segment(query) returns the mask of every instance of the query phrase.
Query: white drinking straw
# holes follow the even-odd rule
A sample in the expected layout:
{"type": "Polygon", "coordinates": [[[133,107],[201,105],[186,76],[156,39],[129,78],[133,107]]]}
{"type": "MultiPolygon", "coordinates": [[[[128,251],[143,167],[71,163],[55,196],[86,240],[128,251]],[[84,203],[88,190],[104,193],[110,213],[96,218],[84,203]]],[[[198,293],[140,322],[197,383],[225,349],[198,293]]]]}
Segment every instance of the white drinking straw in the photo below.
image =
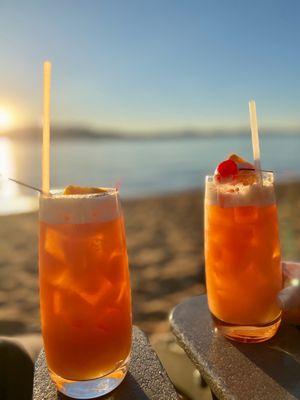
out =
{"type": "Polygon", "coordinates": [[[48,61],[44,61],[44,75],[43,98],[43,137],[42,160],[42,189],[43,193],[49,193],[50,189],[50,98],[51,76],[51,63],[48,61]]]}
{"type": "Polygon", "coordinates": [[[259,180],[259,183],[262,183],[261,165],[260,150],[259,140],[258,125],[257,120],[256,105],[254,100],[250,100],[249,102],[250,124],[251,128],[252,140],[253,153],[255,170],[259,180]]]}

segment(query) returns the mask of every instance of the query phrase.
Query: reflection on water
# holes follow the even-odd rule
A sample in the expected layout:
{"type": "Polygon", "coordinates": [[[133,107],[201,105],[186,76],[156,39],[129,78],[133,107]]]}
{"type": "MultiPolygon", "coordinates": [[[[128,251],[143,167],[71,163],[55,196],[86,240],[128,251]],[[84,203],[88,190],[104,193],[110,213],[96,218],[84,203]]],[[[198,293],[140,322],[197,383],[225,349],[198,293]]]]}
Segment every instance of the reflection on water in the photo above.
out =
{"type": "MultiPolygon", "coordinates": [[[[15,175],[15,167],[14,163],[13,154],[12,144],[9,139],[5,138],[0,138],[0,173],[5,176],[12,177],[15,175]]],[[[1,195],[1,200],[5,198],[11,198],[18,195],[18,189],[17,185],[11,185],[7,179],[1,179],[0,185],[1,195]]]]}
{"type": "Polygon", "coordinates": [[[0,215],[11,214],[27,212],[37,208],[37,202],[36,198],[30,196],[26,196],[22,194],[18,185],[4,178],[5,176],[14,178],[16,175],[16,166],[15,159],[13,151],[13,144],[8,138],[0,138],[0,174],[4,176],[0,180],[0,215]]]}

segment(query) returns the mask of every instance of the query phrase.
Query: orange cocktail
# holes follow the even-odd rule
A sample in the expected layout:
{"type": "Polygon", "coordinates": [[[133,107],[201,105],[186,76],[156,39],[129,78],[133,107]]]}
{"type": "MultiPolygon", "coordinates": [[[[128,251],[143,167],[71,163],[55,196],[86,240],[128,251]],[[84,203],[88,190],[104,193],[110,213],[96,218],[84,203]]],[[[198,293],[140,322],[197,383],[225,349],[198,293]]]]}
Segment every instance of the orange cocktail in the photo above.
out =
{"type": "Polygon", "coordinates": [[[242,182],[235,181],[222,183],[218,182],[212,177],[207,177],[206,186],[205,209],[205,243],[206,277],[209,307],[217,327],[224,335],[230,338],[242,341],[257,342],[265,340],[273,336],[276,332],[280,323],[281,314],[276,297],[282,286],[282,279],[277,214],[273,184],[273,174],[265,173],[261,184],[256,181],[242,182]]]}
{"type": "MultiPolygon", "coordinates": [[[[105,377],[104,385],[117,386],[126,374],[131,345],[131,306],[130,285],[123,219],[116,190],[112,189],[102,194],[87,194],[43,196],[40,200],[40,292],[42,327],[47,362],[53,379],[62,392],[76,397],[76,391],[71,392],[67,390],[67,383],[94,380],[99,382],[94,394],[88,387],[90,397],[103,394],[98,390],[101,377],[105,377]]],[[[82,394],[85,388],[83,382],[80,389],[82,394]]]]}

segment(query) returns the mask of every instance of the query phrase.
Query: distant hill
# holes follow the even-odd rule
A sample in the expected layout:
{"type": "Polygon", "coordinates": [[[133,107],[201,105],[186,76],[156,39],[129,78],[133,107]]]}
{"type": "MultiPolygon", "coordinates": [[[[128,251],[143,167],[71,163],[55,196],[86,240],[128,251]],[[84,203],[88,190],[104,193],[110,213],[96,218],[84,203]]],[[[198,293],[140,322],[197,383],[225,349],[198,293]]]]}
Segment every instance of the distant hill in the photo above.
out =
{"type": "MultiPolygon", "coordinates": [[[[124,136],[120,133],[108,130],[103,130],[99,131],[91,129],[84,127],[64,127],[54,126],[51,130],[51,136],[56,139],[60,140],[71,139],[89,139],[93,140],[104,139],[119,139],[124,136]]],[[[34,127],[26,127],[28,128],[20,129],[4,133],[0,136],[5,136],[16,139],[34,139],[34,140],[42,138],[42,128],[34,127]]]]}
{"type": "MultiPolygon", "coordinates": [[[[134,140],[173,139],[200,138],[204,137],[208,138],[221,137],[229,137],[249,135],[250,133],[250,128],[231,129],[233,130],[225,129],[206,130],[202,129],[179,129],[156,131],[141,131],[140,133],[134,132],[105,129],[93,129],[86,127],[65,127],[53,126],[51,132],[52,138],[56,140],[82,139],[89,140],[134,140]]],[[[2,133],[0,136],[5,136],[19,140],[41,140],[42,136],[42,128],[34,127],[28,127],[26,128],[2,133]]],[[[300,135],[300,126],[299,129],[273,130],[275,129],[261,129],[262,135],[300,135]]]]}

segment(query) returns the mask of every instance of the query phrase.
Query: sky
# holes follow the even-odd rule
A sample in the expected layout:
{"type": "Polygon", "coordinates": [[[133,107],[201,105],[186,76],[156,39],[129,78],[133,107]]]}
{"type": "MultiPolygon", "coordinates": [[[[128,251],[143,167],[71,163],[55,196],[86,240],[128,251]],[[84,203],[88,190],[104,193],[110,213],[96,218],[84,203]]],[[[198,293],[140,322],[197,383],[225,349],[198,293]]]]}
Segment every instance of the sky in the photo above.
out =
{"type": "Polygon", "coordinates": [[[52,86],[52,121],[57,124],[138,131],[168,129],[237,129],[248,125],[248,99],[256,99],[259,121],[262,126],[284,130],[300,126],[300,50],[300,1],[293,0],[135,0],[0,0],[0,106],[11,110],[15,126],[40,124],[42,111],[42,62],[47,59],[53,63],[52,86]]]}

